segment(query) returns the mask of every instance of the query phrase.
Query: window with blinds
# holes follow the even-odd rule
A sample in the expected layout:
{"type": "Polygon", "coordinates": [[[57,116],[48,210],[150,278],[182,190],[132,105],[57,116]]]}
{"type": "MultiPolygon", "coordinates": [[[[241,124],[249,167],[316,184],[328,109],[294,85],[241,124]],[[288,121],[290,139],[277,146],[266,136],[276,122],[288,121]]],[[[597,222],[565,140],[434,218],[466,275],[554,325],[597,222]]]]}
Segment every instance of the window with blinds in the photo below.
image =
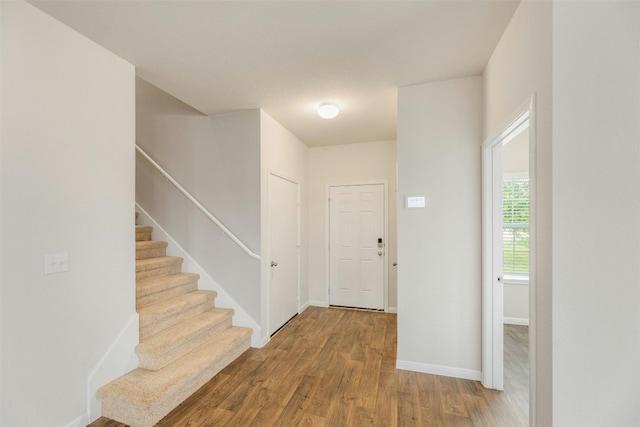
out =
{"type": "Polygon", "coordinates": [[[503,181],[503,272],[507,274],[517,274],[528,275],[529,271],[529,178],[505,178],[503,181]]]}

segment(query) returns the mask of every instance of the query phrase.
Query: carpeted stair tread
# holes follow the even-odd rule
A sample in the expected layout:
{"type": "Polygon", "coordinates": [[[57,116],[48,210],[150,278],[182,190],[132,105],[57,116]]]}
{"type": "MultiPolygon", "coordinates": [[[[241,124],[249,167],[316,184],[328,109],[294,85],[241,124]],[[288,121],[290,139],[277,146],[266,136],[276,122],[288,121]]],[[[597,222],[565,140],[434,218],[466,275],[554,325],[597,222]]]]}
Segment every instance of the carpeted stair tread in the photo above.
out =
{"type": "Polygon", "coordinates": [[[166,256],[166,250],[168,243],[164,241],[156,241],[151,240],[147,241],[136,241],[136,260],[158,257],[162,257],[166,256]]]}
{"type": "Polygon", "coordinates": [[[151,235],[153,228],[154,227],[142,225],[136,225],[135,228],[135,240],[138,241],[146,241],[151,240],[151,235]]]}
{"type": "Polygon", "coordinates": [[[146,279],[138,280],[136,284],[136,309],[138,310],[144,307],[196,290],[198,286],[199,275],[194,273],[178,273],[178,274],[158,276],[146,279]]]}
{"type": "Polygon", "coordinates": [[[168,246],[168,242],[164,241],[150,240],[152,241],[142,241],[136,242],[136,248],[137,250],[141,249],[145,249],[155,247],[161,247],[165,248],[168,246]]]}
{"type": "Polygon", "coordinates": [[[139,357],[139,367],[150,370],[158,370],[191,351],[199,347],[212,338],[214,334],[219,333],[230,327],[233,310],[227,309],[214,308],[206,311],[161,332],[140,343],[135,349],[139,357]]]}
{"type": "Polygon", "coordinates": [[[97,396],[102,402],[102,415],[133,427],[151,427],[212,378],[227,365],[250,347],[251,328],[231,327],[222,332],[200,347],[173,362],[160,371],[154,371],[138,368],[106,385],[98,390],[97,396]]]}
{"type": "Polygon", "coordinates": [[[138,310],[139,317],[140,341],[144,341],[149,337],[165,329],[175,325],[187,319],[214,307],[214,302],[216,295],[215,291],[196,290],[161,302],[144,307],[138,310]]]}
{"type": "Polygon", "coordinates": [[[162,256],[164,257],[159,257],[136,260],[136,280],[146,279],[151,277],[176,274],[181,272],[183,259],[180,257],[162,256]]]}
{"type": "Polygon", "coordinates": [[[182,264],[183,258],[179,257],[167,256],[159,257],[139,260],[136,260],[136,272],[138,272],[150,270],[173,264],[182,264]]]}

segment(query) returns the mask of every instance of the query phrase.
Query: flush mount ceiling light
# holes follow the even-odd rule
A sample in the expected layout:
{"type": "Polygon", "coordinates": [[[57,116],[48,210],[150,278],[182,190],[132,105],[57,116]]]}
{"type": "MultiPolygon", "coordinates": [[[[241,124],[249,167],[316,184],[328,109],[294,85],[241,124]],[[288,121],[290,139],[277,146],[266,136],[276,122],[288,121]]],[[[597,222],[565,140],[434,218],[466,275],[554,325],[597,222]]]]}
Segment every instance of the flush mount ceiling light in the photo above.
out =
{"type": "Polygon", "coordinates": [[[319,116],[325,119],[331,119],[336,117],[339,113],[339,108],[337,104],[330,102],[325,102],[319,106],[317,111],[319,116]]]}

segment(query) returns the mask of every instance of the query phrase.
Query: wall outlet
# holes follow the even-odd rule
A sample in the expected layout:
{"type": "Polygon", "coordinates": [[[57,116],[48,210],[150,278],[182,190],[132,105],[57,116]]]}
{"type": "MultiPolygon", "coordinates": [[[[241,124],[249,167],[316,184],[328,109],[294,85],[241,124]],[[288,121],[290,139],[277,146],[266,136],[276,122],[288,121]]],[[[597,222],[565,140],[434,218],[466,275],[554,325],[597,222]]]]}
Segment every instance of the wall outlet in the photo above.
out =
{"type": "Polygon", "coordinates": [[[46,254],[44,257],[44,275],[60,273],[69,271],[69,253],[58,253],[56,254],[46,254]]]}

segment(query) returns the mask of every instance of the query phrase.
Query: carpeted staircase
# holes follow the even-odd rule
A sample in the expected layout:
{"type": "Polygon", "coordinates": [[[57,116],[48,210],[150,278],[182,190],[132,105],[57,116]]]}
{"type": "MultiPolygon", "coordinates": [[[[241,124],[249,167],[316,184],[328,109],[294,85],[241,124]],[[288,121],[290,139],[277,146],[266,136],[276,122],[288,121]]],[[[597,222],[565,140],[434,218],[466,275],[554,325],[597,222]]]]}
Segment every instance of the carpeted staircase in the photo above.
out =
{"type": "Polygon", "coordinates": [[[183,258],[166,256],[167,242],[151,241],[152,226],[136,226],[136,306],[139,316],[140,342],[136,349],[140,367],[98,389],[97,396],[102,402],[102,415],[133,427],[148,427],[155,424],[250,347],[251,329],[232,326],[233,310],[214,307],[215,292],[196,289],[199,275],[181,272],[183,258]]]}

